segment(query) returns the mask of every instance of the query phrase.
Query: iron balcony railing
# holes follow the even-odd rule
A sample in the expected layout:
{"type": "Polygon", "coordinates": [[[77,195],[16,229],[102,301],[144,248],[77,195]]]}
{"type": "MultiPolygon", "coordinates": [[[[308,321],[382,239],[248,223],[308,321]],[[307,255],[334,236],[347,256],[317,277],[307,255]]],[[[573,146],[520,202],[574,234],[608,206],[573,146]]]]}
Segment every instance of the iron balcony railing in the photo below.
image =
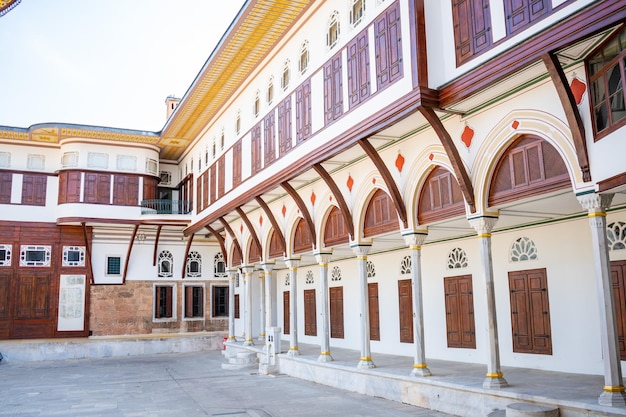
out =
{"type": "Polygon", "coordinates": [[[192,202],[187,201],[160,199],[153,199],[149,200],[143,200],[141,203],[141,214],[189,214],[192,209],[192,202]]]}

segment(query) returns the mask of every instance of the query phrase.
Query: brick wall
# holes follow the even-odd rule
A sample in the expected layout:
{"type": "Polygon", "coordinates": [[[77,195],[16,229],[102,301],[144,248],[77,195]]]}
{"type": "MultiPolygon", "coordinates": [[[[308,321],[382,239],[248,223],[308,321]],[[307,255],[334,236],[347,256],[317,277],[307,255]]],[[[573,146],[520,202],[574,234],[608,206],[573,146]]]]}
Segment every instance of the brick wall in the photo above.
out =
{"type": "MultiPolygon", "coordinates": [[[[177,285],[176,319],[169,321],[153,321],[154,286],[152,281],[126,281],[125,285],[92,285],[90,291],[90,329],[93,336],[163,333],[214,331],[223,331],[228,329],[228,319],[211,319],[210,314],[211,310],[210,301],[211,297],[207,293],[204,320],[182,320],[182,282],[177,285]]],[[[205,290],[209,291],[209,285],[205,290]]]]}

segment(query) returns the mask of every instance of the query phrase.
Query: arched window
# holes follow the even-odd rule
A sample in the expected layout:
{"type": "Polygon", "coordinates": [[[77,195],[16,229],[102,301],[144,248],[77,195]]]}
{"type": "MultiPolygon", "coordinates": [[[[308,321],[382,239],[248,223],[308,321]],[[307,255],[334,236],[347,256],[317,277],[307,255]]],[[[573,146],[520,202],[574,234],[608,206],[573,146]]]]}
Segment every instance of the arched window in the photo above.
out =
{"type": "Polygon", "coordinates": [[[356,26],[362,19],[364,15],[365,11],[365,0],[352,0],[351,4],[352,3],[350,11],[350,21],[351,25],[356,26]]]}
{"type": "Polygon", "coordinates": [[[306,222],[302,217],[297,224],[294,235],[294,240],[293,249],[294,253],[299,253],[311,251],[313,246],[313,242],[312,237],[306,222]]]}
{"type": "Polygon", "coordinates": [[[259,115],[260,111],[260,92],[258,89],[255,94],[254,102],[253,107],[253,113],[256,118],[259,115]]]}
{"type": "Polygon", "coordinates": [[[220,251],[214,257],[214,277],[217,278],[227,278],[226,265],[223,255],[220,251]]]}
{"type": "Polygon", "coordinates": [[[441,220],[461,215],[465,213],[465,208],[463,195],[459,185],[455,177],[445,167],[437,167],[430,173],[426,179],[420,194],[418,213],[418,220],[419,224],[425,224],[429,222],[441,220]]]}
{"type": "Polygon", "coordinates": [[[223,150],[225,145],[225,134],[224,129],[223,127],[221,131],[220,142],[220,149],[223,150]]]}
{"type": "Polygon", "coordinates": [[[337,44],[339,38],[340,32],[339,14],[338,11],[334,11],[330,18],[328,23],[327,36],[327,45],[330,50],[337,44]]]}
{"type": "Polygon", "coordinates": [[[370,261],[367,261],[366,264],[366,268],[367,278],[373,278],[376,276],[376,272],[374,263],[370,261]]]}
{"type": "Polygon", "coordinates": [[[520,262],[524,261],[535,260],[538,258],[536,245],[530,238],[526,237],[520,237],[513,242],[510,249],[510,262],[520,262]]]}
{"type": "Polygon", "coordinates": [[[266,100],[269,105],[273,102],[274,94],[274,78],[272,75],[269,79],[267,89],[266,100]]]}
{"type": "Polygon", "coordinates": [[[626,249],[626,223],[622,222],[614,222],[607,225],[607,237],[609,246],[609,250],[621,250],[626,249]]]}
{"type": "Polygon", "coordinates": [[[238,110],[237,112],[235,126],[236,134],[239,135],[241,131],[241,110],[238,110]]]}
{"type": "Polygon", "coordinates": [[[169,251],[165,250],[160,252],[157,263],[158,269],[158,277],[173,277],[173,254],[169,251]]]}
{"type": "Polygon", "coordinates": [[[447,260],[447,269],[457,269],[464,268],[468,267],[467,253],[463,249],[459,248],[454,248],[449,252],[447,260]]]}
{"type": "Polygon", "coordinates": [[[287,58],[283,65],[283,68],[281,80],[281,87],[284,91],[285,90],[289,87],[290,77],[290,62],[287,58]]]}
{"type": "Polygon", "coordinates": [[[306,39],[301,45],[300,50],[299,69],[300,74],[304,74],[308,68],[309,62],[309,43],[306,39]]]}
{"type": "Polygon", "coordinates": [[[407,255],[403,257],[402,262],[401,260],[400,271],[401,275],[410,275],[412,272],[412,262],[411,257],[407,255]]]}
{"type": "Polygon", "coordinates": [[[344,217],[339,208],[334,206],[329,213],[326,222],[324,230],[324,243],[327,248],[334,245],[350,243],[349,242],[348,230],[345,224],[344,217]]]}
{"type": "Polygon", "coordinates": [[[201,272],[202,262],[200,253],[195,251],[191,251],[188,255],[187,259],[186,270],[186,277],[201,277],[201,272]]]}
{"type": "Polygon", "coordinates": [[[394,204],[391,199],[382,189],[378,189],[371,198],[364,217],[364,228],[363,232],[365,237],[372,236],[388,232],[399,230],[399,224],[394,204]]]}

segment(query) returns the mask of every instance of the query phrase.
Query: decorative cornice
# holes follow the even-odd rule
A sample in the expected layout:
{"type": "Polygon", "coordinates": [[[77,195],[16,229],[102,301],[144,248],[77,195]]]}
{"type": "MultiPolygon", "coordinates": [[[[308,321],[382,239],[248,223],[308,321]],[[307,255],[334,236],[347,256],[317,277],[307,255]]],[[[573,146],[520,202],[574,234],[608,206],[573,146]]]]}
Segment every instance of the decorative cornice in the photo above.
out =
{"type": "Polygon", "coordinates": [[[4,15],[10,11],[19,4],[21,0],[0,0],[0,17],[4,15]]]}

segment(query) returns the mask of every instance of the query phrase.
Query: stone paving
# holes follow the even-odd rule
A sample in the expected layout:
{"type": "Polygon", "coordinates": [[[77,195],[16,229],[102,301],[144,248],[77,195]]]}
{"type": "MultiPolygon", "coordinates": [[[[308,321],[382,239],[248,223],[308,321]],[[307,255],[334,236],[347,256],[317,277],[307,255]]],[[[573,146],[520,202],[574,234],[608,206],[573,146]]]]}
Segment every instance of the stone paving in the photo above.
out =
{"type": "Polygon", "coordinates": [[[387,400],[357,394],[281,375],[265,376],[249,371],[222,370],[221,365],[224,361],[220,351],[151,355],[115,358],[13,363],[0,362],[0,417],[80,416],[177,417],[212,416],[241,417],[299,417],[303,416],[380,417],[445,417],[450,415],[387,400]]]}

